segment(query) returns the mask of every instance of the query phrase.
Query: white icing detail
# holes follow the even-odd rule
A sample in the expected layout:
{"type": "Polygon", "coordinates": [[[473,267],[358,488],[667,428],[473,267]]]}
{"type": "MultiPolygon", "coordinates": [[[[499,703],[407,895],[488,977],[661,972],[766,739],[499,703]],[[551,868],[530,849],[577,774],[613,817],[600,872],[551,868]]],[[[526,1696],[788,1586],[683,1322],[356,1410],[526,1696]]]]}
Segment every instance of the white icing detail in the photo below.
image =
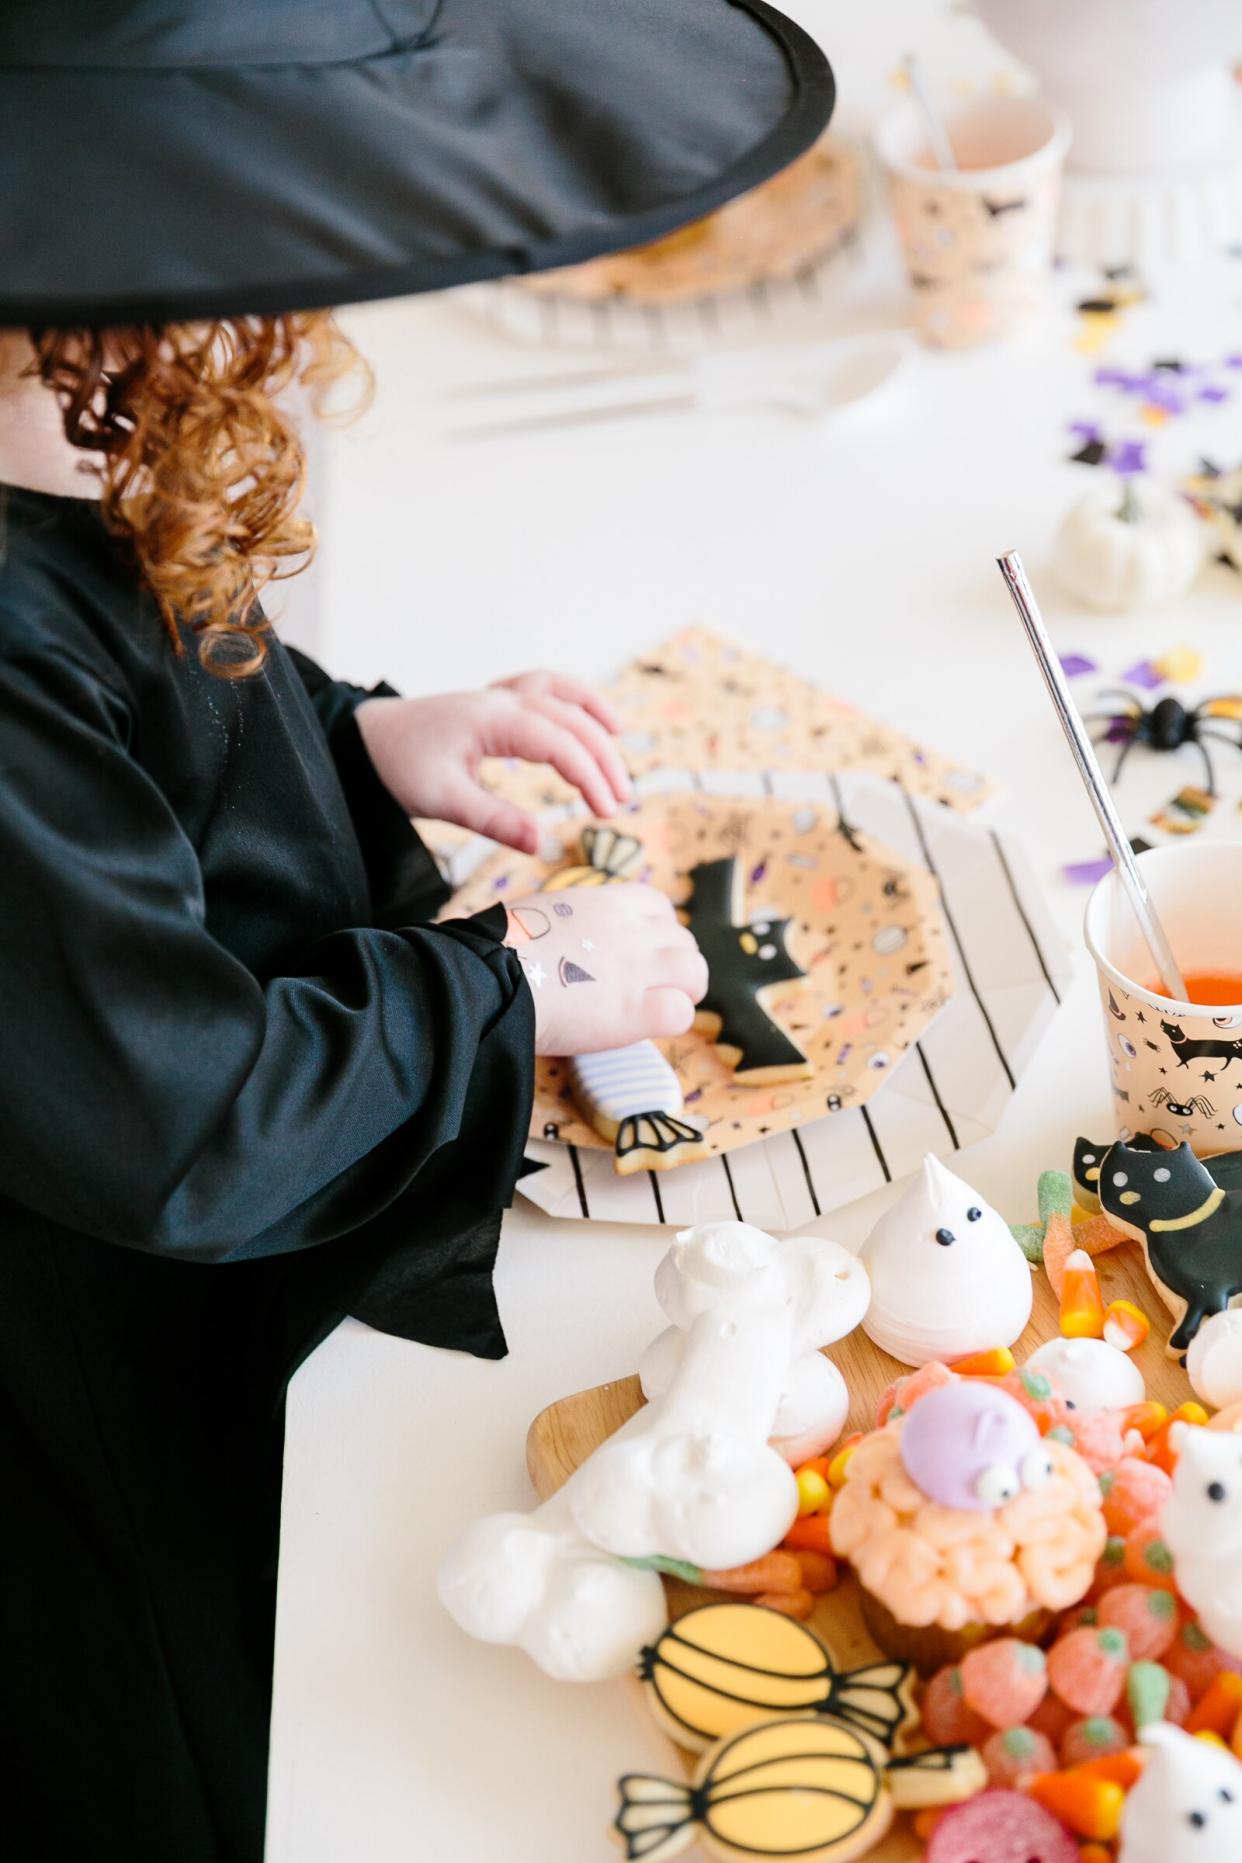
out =
{"type": "Polygon", "coordinates": [[[1083,1163],[1090,1165],[1096,1163],[1097,1159],[1095,1153],[1083,1153],[1083,1163]]]}
{"type": "Polygon", "coordinates": [[[1242,1766],[1230,1751],[1164,1722],[1149,1724],[1140,1731],[1141,1742],[1149,1751],[1142,1774],[1127,1795],[1122,1816],[1118,1863],[1237,1863],[1242,1856],[1242,1766]]]}
{"type": "Polygon", "coordinates": [[[609,1558],[664,1554],[702,1566],[729,1566],[758,1556],[778,1543],[797,1511],[797,1491],[789,1462],[768,1441],[780,1416],[801,1427],[810,1418],[822,1424],[828,1399],[844,1414],[839,1374],[823,1359],[828,1375],[808,1369],[817,1348],[850,1330],[866,1302],[866,1275],[847,1251],[816,1237],[798,1237],[781,1244],[746,1224],[719,1223],[680,1233],[656,1273],[657,1298],[674,1324],[676,1344],[657,1342],[644,1365],[661,1389],[542,1506],[527,1516],[501,1515],[471,1526],[441,1562],[440,1598],[465,1630],[488,1641],[519,1644],[549,1673],[570,1679],[598,1679],[631,1668],[635,1649],[657,1636],[665,1618],[659,1578],[609,1558]]]}
{"type": "Polygon", "coordinates": [[[1112,1177],[1112,1182],[1115,1187],[1123,1187],[1128,1184],[1128,1175],[1123,1172],[1115,1172],[1112,1177]]]}
{"type": "Polygon", "coordinates": [[[1229,1431],[1182,1425],[1178,1427],[1177,1454],[1172,1493],[1161,1516],[1162,1534],[1172,1554],[1178,1590],[1191,1606],[1208,1636],[1231,1654],[1242,1657],[1242,1439],[1229,1431]],[[1207,1491],[1218,1484],[1225,1492],[1217,1499],[1207,1491]]]}
{"type": "Polygon", "coordinates": [[[760,946],[758,950],[758,955],[762,960],[769,961],[777,955],[777,946],[771,943],[765,943],[760,946]]]}
{"type": "Polygon", "coordinates": [[[1060,1394],[1085,1415],[1107,1409],[1125,1408],[1145,1400],[1145,1387],[1141,1372],[1130,1356],[1102,1339],[1054,1337],[1038,1348],[1027,1361],[1027,1368],[1047,1374],[1060,1394]]]}
{"type": "Polygon", "coordinates": [[[860,1251],[871,1282],[872,1297],[863,1328],[876,1344],[905,1364],[917,1366],[937,1357],[950,1360],[994,1346],[1012,1344],[1024,1330],[1032,1308],[1031,1270],[1002,1217],[972,1189],[930,1155],[900,1201],[880,1219],[860,1251]],[[938,1229],[952,1231],[956,1245],[944,1248],[934,1241],[938,1229]],[[966,1218],[971,1207],[981,1211],[976,1221],[966,1218]]]}
{"type": "Polygon", "coordinates": [[[683,1094],[676,1076],[660,1051],[651,1042],[643,1041],[620,1048],[574,1056],[569,1063],[569,1077],[573,1094],[586,1117],[594,1124],[598,1115],[615,1126],[626,1118],[655,1110],[675,1115],[683,1110],[683,1094]]]}
{"type": "Polygon", "coordinates": [[[1171,1177],[1171,1171],[1166,1167],[1158,1167],[1153,1172],[1153,1181],[1160,1183],[1167,1183],[1171,1177]]]}
{"type": "Polygon", "coordinates": [[[1218,1410],[1242,1401],[1242,1310],[1231,1308],[1210,1316],[1200,1324],[1189,1347],[1186,1360],[1186,1369],[1193,1389],[1202,1402],[1218,1410]]]}

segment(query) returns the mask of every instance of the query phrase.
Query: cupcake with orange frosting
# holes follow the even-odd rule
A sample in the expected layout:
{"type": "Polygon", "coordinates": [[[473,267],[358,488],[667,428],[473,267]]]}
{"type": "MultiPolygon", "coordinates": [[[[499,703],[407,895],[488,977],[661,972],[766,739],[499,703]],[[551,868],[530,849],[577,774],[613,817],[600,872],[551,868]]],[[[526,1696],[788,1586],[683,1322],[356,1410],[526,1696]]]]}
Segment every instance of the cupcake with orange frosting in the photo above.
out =
{"type": "Polygon", "coordinates": [[[1084,1460],[1067,1444],[1040,1436],[1038,1424],[1015,1398],[985,1381],[959,1380],[929,1391],[912,1407],[863,1438],[851,1453],[831,1514],[832,1547],[858,1574],[866,1626],[885,1653],[928,1674],[995,1633],[1037,1638],[1052,1613],[1068,1608],[1086,1596],[1107,1537],[1098,1480],[1084,1460]]]}

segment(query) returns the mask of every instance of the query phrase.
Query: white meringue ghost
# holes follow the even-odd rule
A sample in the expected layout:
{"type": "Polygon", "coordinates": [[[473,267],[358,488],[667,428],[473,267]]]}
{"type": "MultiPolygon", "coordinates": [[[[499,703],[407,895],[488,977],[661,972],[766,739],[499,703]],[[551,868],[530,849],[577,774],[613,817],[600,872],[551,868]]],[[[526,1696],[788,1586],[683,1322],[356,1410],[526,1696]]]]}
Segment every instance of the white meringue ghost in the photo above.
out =
{"type": "Polygon", "coordinates": [[[871,1300],[862,1327],[875,1344],[906,1365],[919,1366],[933,1359],[950,1360],[993,1347],[1011,1345],[1023,1332],[1032,1311],[1031,1268],[1002,1217],[965,1183],[929,1154],[899,1203],[880,1219],[860,1251],[871,1285],[871,1300]]]}
{"type": "Polygon", "coordinates": [[[1242,1657],[1242,1438],[1231,1432],[1177,1424],[1177,1457],[1171,1494],[1161,1514],[1161,1533],[1173,1557],[1177,1589],[1193,1609],[1208,1636],[1232,1655],[1242,1657]]]}
{"type": "Polygon", "coordinates": [[[1242,1765],[1228,1750],[1160,1721],[1144,1728],[1140,1740],[1149,1753],[1141,1776],[1128,1794],[1122,1816],[1118,1863],[1238,1863],[1242,1856],[1242,1765]]]}
{"type": "Polygon", "coordinates": [[[1242,1309],[1230,1308],[1211,1315],[1201,1322],[1187,1352],[1186,1370],[1193,1389],[1202,1402],[1216,1409],[1222,1409],[1242,1400],[1242,1309]]]}
{"type": "Polygon", "coordinates": [[[1145,1385],[1141,1372],[1128,1355],[1101,1339],[1057,1337],[1049,1339],[1036,1350],[1027,1361],[1028,1368],[1046,1373],[1053,1381],[1059,1393],[1083,1415],[1109,1409],[1124,1409],[1145,1399],[1145,1385]]]}

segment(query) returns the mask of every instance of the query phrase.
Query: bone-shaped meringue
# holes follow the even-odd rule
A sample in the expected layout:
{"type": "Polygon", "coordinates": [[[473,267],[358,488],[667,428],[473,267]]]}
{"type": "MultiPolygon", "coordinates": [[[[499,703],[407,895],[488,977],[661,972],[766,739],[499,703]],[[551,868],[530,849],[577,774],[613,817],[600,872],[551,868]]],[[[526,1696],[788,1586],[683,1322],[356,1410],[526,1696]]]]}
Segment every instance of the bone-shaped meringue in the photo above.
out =
{"type": "MultiPolygon", "coordinates": [[[[835,1343],[859,1326],[871,1297],[867,1274],[859,1257],[836,1243],[812,1236],[782,1242],[774,1265],[782,1274],[798,1306],[793,1345],[770,1442],[792,1467],[821,1452],[839,1437],[848,1409],[850,1396],[841,1373],[819,1348],[835,1343]]],[[[651,1343],[640,1362],[640,1382],[649,1401],[666,1393],[686,1347],[685,1318],[702,1295],[690,1291],[713,1247],[718,1246],[724,1232],[749,1228],[739,1224],[715,1224],[681,1239],[657,1270],[656,1293],[673,1323],[651,1343]]]]}
{"type": "Polygon", "coordinates": [[[819,1345],[848,1331],[847,1309],[865,1306],[865,1276],[847,1252],[811,1237],[783,1244],[744,1224],[720,1223],[681,1233],[656,1272],[657,1293],[681,1340],[665,1388],[589,1458],[550,1500],[527,1516],[505,1514],[474,1524],[446,1554],[439,1572],[440,1598],[466,1631],[485,1640],[518,1644],[548,1673],[567,1679],[598,1679],[624,1670],[665,1619],[662,1587],[654,1573],[623,1562],[663,1555],[711,1570],[757,1558],[780,1540],[797,1512],[797,1488],[788,1463],[768,1441],[791,1383],[790,1370],[819,1345]]]}

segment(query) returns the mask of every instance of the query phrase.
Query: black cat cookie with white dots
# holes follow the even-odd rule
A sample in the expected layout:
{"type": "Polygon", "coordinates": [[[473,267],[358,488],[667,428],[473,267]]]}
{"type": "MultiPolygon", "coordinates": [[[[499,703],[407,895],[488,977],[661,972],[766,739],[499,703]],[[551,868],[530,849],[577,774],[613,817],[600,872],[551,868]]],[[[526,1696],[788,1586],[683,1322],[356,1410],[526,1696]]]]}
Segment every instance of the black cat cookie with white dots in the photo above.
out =
{"type": "MultiPolygon", "coordinates": [[[[1203,1320],[1225,1309],[1242,1291],[1242,1189],[1229,1188],[1214,1175],[1215,1159],[1199,1160],[1186,1142],[1174,1150],[1144,1149],[1119,1141],[1102,1154],[1095,1182],[1102,1210],[1113,1224],[1142,1243],[1148,1273],[1175,1322],[1165,1350],[1175,1358],[1184,1355],[1203,1320]]],[[[1079,1179],[1084,1141],[1079,1141],[1074,1178],[1079,1179]]],[[[1237,1182],[1233,1165],[1219,1176],[1237,1182]]]]}

